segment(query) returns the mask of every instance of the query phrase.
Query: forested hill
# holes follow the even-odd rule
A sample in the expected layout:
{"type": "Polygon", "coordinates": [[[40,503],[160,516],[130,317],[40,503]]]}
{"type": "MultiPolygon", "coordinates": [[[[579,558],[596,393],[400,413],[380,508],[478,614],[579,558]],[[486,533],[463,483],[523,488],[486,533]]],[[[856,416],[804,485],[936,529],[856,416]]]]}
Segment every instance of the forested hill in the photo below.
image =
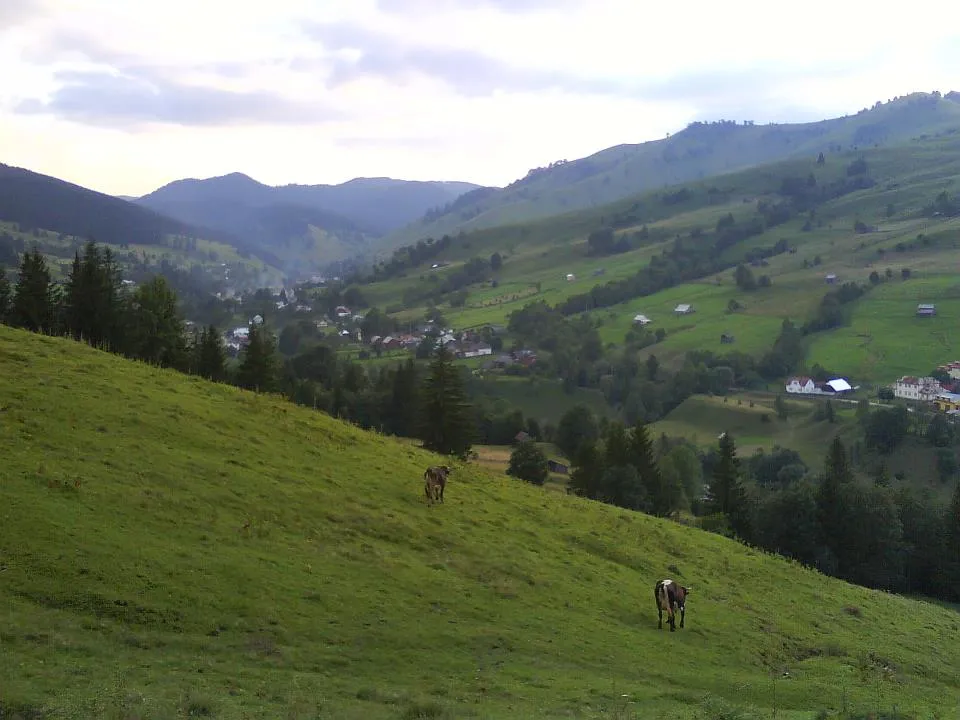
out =
{"type": "Polygon", "coordinates": [[[114,245],[129,244],[155,245],[166,235],[181,235],[211,239],[223,239],[214,231],[200,230],[188,224],[118,198],[101,193],[52,177],[21,168],[0,164],[0,221],[15,222],[24,230],[41,229],[81,237],[93,238],[100,242],[114,245]]]}
{"type": "Polygon", "coordinates": [[[896,143],[960,127],[960,92],[917,93],[863,110],[854,115],[801,124],[758,124],[729,121],[690,124],[686,129],[662,140],[616,146],[582,159],[558,162],[539,168],[501,190],[483,188],[463,196],[387,238],[383,248],[397,247],[427,237],[438,237],[458,231],[516,223],[603,204],[648,190],[788,158],[896,143]]]}
{"type": "Polygon", "coordinates": [[[466,192],[476,189],[477,185],[461,182],[427,182],[398,180],[390,178],[359,178],[337,185],[298,185],[270,186],[259,182],[242,173],[233,173],[219,177],[177,180],[135,200],[140,204],[181,219],[220,228],[222,221],[222,207],[229,206],[243,208],[247,211],[275,206],[298,207],[311,210],[319,218],[325,218],[324,229],[339,230],[347,226],[376,237],[406,225],[432,209],[447,204],[466,192]]]}

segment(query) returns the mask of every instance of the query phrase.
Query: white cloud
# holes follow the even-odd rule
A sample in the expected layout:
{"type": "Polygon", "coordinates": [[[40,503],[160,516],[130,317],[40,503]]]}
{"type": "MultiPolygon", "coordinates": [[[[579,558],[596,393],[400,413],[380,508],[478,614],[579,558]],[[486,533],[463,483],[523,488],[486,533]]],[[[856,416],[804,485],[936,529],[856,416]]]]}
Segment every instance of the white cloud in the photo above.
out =
{"type": "Polygon", "coordinates": [[[733,118],[759,121],[800,121],[853,112],[876,101],[918,90],[951,90],[960,38],[954,4],[934,1],[921,13],[886,14],[875,3],[810,1],[787,17],[756,0],[722,3],[693,0],[681,6],[616,0],[273,0],[267,5],[229,0],[4,0],[0,5],[0,66],[6,69],[0,91],[0,159],[109,192],[140,194],[174,178],[242,171],[266,182],[338,182],[355,176],[386,175],[416,179],[461,179],[502,185],[551,160],[578,157],[612,145],[660,138],[694,119],[733,118]]]}

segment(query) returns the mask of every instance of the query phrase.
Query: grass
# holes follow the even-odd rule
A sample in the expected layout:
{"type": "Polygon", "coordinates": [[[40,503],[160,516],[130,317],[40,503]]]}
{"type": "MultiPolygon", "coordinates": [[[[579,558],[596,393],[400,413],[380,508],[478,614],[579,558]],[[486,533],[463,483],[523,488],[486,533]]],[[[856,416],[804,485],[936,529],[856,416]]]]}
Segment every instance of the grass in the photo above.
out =
{"type": "Polygon", "coordinates": [[[696,716],[705,699],[798,720],[825,709],[891,710],[926,718],[958,707],[960,649],[943,639],[960,633],[960,615],[941,606],[858,588],[702,531],[530,486],[474,465],[457,467],[442,506],[428,507],[421,500],[423,467],[439,459],[406,443],[377,436],[283,401],[143,366],[66,341],[0,328],[0,456],[4,457],[0,485],[0,706],[5,714],[35,710],[51,717],[284,717],[379,718],[651,717],[664,712],[682,720],[696,716]],[[685,631],[657,632],[651,593],[654,580],[669,574],[693,586],[685,631]]]}

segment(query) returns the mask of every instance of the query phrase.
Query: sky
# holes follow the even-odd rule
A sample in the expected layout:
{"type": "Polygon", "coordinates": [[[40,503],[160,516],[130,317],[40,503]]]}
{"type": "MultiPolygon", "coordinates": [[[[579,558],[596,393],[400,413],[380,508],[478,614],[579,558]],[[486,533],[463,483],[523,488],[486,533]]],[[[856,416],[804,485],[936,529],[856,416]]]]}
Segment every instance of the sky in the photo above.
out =
{"type": "Polygon", "coordinates": [[[502,186],[551,161],[582,157],[614,145],[659,139],[695,120],[731,119],[764,122],[802,122],[843,115],[910,92],[960,90],[960,5],[953,0],[930,0],[916,13],[899,4],[893,14],[866,0],[810,0],[779,11],[774,3],[744,0],[655,3],[639,0],[63,0],[0,0],[0,160],[112,194],[141,195],[175,179],[243,172],[267,184],[343,182],[354,177],[392,177],[414,180],[460,180],[502,186]]]}

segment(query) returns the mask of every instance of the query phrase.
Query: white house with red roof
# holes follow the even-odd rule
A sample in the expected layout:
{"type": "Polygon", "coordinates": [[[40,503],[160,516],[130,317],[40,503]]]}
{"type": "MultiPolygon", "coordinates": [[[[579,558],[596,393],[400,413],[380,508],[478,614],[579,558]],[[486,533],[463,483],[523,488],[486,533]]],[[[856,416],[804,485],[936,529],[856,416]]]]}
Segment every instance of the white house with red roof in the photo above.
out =
{"type": "Polygon", "coordinates": [[[819,389],[812,378],[805,376],[797,376],[789,379],[785,386],[786,392],[797,394],[814,394],[819,392],[819,389]]]}
{"type": "Polygon", "coordinates": [[[933,401],[943,390],[939,381],[932,377],[925,377],[903,376],[896,383],[894,387],[894,393],[895,397],[913,400],[926,401],[933,401]]]}

